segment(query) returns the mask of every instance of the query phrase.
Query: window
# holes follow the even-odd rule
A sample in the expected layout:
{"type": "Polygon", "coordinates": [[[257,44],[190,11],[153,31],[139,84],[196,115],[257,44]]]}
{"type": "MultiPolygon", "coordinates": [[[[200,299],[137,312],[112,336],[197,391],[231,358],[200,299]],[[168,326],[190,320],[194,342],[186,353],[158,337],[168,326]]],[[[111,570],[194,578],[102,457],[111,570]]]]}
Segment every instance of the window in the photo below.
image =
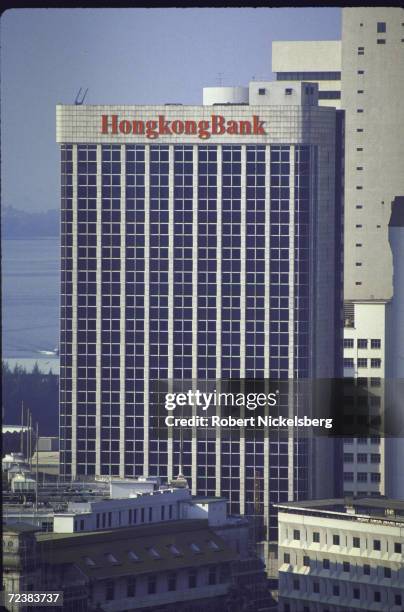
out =
{"type": "MultiPolygon", "coordinates": [[[[365,358],[358,358],[357,363],[359,368],[366,368],[368,360],[365,358]]],[[[357,263],[356,265],[358,265],[357,263]]]]}
{"type": "Polygon", "coordinates": [[[371,456],[371,463],[380,463],[381,459],[381,455],[378,453],[372,453],[371,456]]]}
{"type": "Polygon", "coordinates": [[[363,573],[366,575],[370,575],[370,565],[366,564],[364,564],[363,569],[363,573]]]}
{"type": "Polygon", "coordinates": [[[148,550],[150,556],[155,559],[160,559],[161,557],[161,556],[157,550],[153,547],[150,547],[148,550]]]}
{"type": "MultiPolygon", "coordinates": [[[[357,90],[358,95],[359,94],[363,94],[364,92],[364,90],[357,90]]],[[[362,130],[364,129],[360,130],[360,131],[364,131],[362,130]]],[[[357,131],[359,131],[358,129],[357,131]]]]}
{"type": "Polygon", "coordinates": [[[381,541],[379,540],[373,540],[373,550],[378,551],[382,550],[381,549],[381,541]]]}
{"type": "Polygon", "coordinates": [[[319,593],[320,591],[320,586],[318,582],[314,582],[313,585],[313,589],[314,593],[319,593]]]}
{"type": "Polygon", "coordinates": [[[359,75],[363,75],[364,74],[364,70],[358,70],[357,73],[359,75]]]}
{"type": "Polygon", "coordinates": [[[386,42],[386,40],[384,39],[377,39],[377,44],[385,44],[386,42]]]}
{"type": "Polygon", "coordinates": [[[381,595],[380,591],[375,591],[374,594],[374,601],[376,602],[380,602],[381,600],[381,595]]]}
{"type": "Polygon", "coordinates": [[[197,584],[197,574],[195,570],[191,570],[188,575],[188,587],[191,588],[196,588],[197,584]]]}
{"type": "Polygon", "coordinates": [[[353,588],[353,598],[356,599],[360,599],[360,589],[358,588],[353,588]]]}
{"type": "Polygon", "coordinates": [[[175,591],[177,587],[177,577],[176,573],[173,572],[168,574],[168,581],[167,579],[168,587],[168,591],[175,591]]]}
{"type": "Polygon", "coordinates": [[[357,109],[357,113],[363,113],[364,111],[364,109],[359,109],[361,108],[357,109]]]}
{"type": "Polygon", "coordinates": [[[149,510],[149,520],[151,523],[152,519],[152,507],[150,507],[149,510]]]}
{"type": "Polygon", "coordinates": [[[298,530],[294,530],[293,533],[293,539],[296,540],[300,540],[300,531],[298,530]]]}
{"type": "Polygon", "coordinates": [[[381,479],[380,473],[371,473],[371,482],[375,483],[379,483],[381,479]]]}
{"type": "Polygon", "coordinates": [[[350,563],[345,561],[343,563],[343,571],[345,572],[349,572],[350,570],[350,563]]]}
{"type": "Polygon", "coordinates": [[[368,457],[366,453],[358,453],[357,458],[358,463],[367,463],[368,459],[368,457]]]}
{"type": "Polygon", "coordinates": [[[156,592],[156,576],[154,575],[149,575],[148,577],[147,586],[147,590],[148,594],[155,594],[156,592]]]}
{"type": "Polygon", "coordinates": [[[353,348],[354,346],[354,340],[349,338],[350,339],[346,338],[344,340],[344,345],[343,343],[344,348],[353,348]]]}
{"type": "Polygon", "coordinates": [[[258,90],[258,94],[261,95],[265,95],[266,91],[266,89],[264,88],[259,88],[258,90]]]}
{"type": "Polygon", "coordinates": [[[395,542],[394,545],[394,552],[398,554],[401,554],[402,552],[402,544],[400,543],[395,542]]]}
{"type": "Polygon", "coordinates": [[[293,589],[295,590],[299,590],[300,586],[300,582],[299,579],[294,579],[293,582],[293,589]]]}
{"type": "Polygon", "coordinates": [[[92,558],[88,557],[84,557],[84,560],[87,566],[88,565],[90,567],[95,567],[96,565],[96,564],[92,558]]]}
{"type": "Polygon", "coordinates": [[[389,567],[384,567],[384,577],[387,578],[391,578],[391,568],[389,567]]]}
{"type": "Polygon", "coordinates": [[[118,565],[119,563],[118,559],[111,553],[106,553],[106,555],[105,555],[109,563],[113,564],[114,565],[118,565]]]}
{"type": "Polygon", "coordinates": [[[170,552],[175,556],[177,557],[181,556],[181,552],[180,551],[177,547],[176,545],[172,544],[169,547],[170,552]]]}
{"type": "Polygon", "coordinates": [[[289,564],[290,564],[290,554],[288,553],[284,553],[284,563],[289,564]]]}
{"type": "Polygon", "coordinates": [[[193,543],[191,543],[190,546],[191,550],[196,554],[201,554],[201,552],[202,552],[200,548],[197,544],[193,543]]]}
{"type": "Polygon", "coordinates": [[[354,360],[351,358],[344,358],[344,368],[354,368],[354,360]]]}
{"type": "Polygon", "coordinates": [[[111,580],[107,580],[105,586],[105,597],[107,601],[110,601],[114,599],[114,582],[111,580]]]}
{"type": "Polygon", "coordinates": [[[380,436],[372,436],[370,439],[371,444],[380,444],[380,436]]]}
{"type": "Polygon", "coordinates": [[[344,472],[344,481],[349,482],[353,482],[353,472],[344,472]]]}
{"type": "Polygon", "coordinates": [[[304,556],[303,559],[303,565],[307,567],[311,566],[310,565],[310,560],[309,556],[304,556]]]}
{"type": "Polygon", "coordinates": [[[286,88],[285,91],[285,95],[292,95],[292,90],[293,92],[292,88],[286,88]]]}
{"type": "Polygon", "coordinates": [[[339,545],[340,543],[340,536],[335,534],[333,536],[333,545],[339,545]]]}
{"type": "Polygon", "coordinates": [[[330,563],[329,559],[323,559],[323,569],[325,569],[329,570],[330,568],[330,563]]]}
{"type": "Polygon", "coordinates": [[[340,592],[339,585],[333,585],[333,595],[335,596],[339,596],[340,592]]]}
{"type": "Polygon", "coordinates": [[[371,367],[374,368],[380,368],[381,366],[381,359],[376,358],[372,358],[374,359],[371,359],[371,367]]]}
{"type": "Polygon", "coordinates": [[[128,556],[131,561],[138,562],[140,561],[140,559],[136,553],[134,551],[130,550],[128,552],[128,556]]]}
{"type": "Polygon", "coordinates": [[[368,343],[367,339],[364,339],[362,338],[357,340],[357,347],[360,349],[367,349],[368,345],[368,343]]]}
{"type": "Polygon", "coordinates": [[[385,33],[386,31],[386,22],[377,22],[377,33],[385,33]]]}
{"type": "Polygon", "coordinates": [[[127,578],[127,597],[134,597],[136,594],[136,578],[133,576],[131,576],[127,578]]]}
{"type": "Polygon", "coordinates": [[[358,548],[360,548],[360,538],[358,537],[353,537],[353,547],[358,548]]]}
{"type": "Polygon", "coordinates": [[[211,566],[209,567],[208,576],[208,584],[211,585],[215,585],[217,582],[217,575],[216,566],[211,566]]]}
{"type": "Polygon", "coordinates": [[[353,463],[353,459],[354,457],[353,453],[344,453],[344,462],[347,463],[353,463]]]}
{"type": "Polygon", "coordinates": [[[358,472],[357,475],[357,481],[360,482],[367,482],[368,480],[368,473],[366,472],[358,472]]]}
{"type": "Polygon", "coordinates": [[[398,606],[402,605],[402,598],[401,594],[395,594],[395,605],[400,605],[398,606]]]}
{"type": "Polygon", "coordinates": [[[359,54],[357,55],[364,55],[364,47],[358,47],[357,53],[359,54]]]}
{"type": "Polygon", "coordinates": [[[320,533],[318,532],[313,532],[313,542],[319,543],[320,541],[320,533]]]}
{"type": "Polygon", "coordinates": [[[381,347],[381,340],[379,339],[371,339],[371,349],[380,349],[381,347]]]}

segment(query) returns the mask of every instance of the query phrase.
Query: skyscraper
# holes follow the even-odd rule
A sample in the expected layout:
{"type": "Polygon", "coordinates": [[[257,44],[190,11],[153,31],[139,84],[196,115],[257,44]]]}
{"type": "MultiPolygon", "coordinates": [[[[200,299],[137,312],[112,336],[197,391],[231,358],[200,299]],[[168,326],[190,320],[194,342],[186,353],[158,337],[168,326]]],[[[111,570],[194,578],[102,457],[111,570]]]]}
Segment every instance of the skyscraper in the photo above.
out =
{"type": "MultiPolygon", "coordinates": [[[[297,77],[306,79],[311,70],[312,80],[322,86],[326,74],[333,70],[340,81],[333,89],[341,89],[340,100],[322,99],[319,104],[332,104],[345,111],[344,266],[344,371],[346,376],[370,379],[372,393],[376,402],[380,397],[380,411],[384,411],[384,391],[383,380],[391,375],[386,369],[386,356],[389,350],[386,337],[386,306],[393,296],[391,251],[388,241],[388,226],[393,199],[404,194],[404,175],[402,171],[404,154],[404,108],[402,102],[404,94],[404,11],[399,8],[368,7],[342,9],[342,41],[301,41],[273,43],[273,66],[278,79],[294,70],[297,77]]],[[[375,437],[367,439],[346,439],[344,447],[344,489],[346,494],[392,494],[385,486],[385,465],[384,440],[375,437]]]]}
{"type": "Polygon", "coordinates": [[[333,478],[324,478],[324,465],[333,470],[333,450],[327,441],[300,439],[296,433],[270,435],[259,431],[254,439],[247,439],[238,432],[224,436],[199,430],[182,442],[181,456],[178,432],[155,438],[148,422],[153,411],[152,386],[155,380],[334,377],[340,339],[340,210],[336,145],[340,134],[335,109],[318,108],[316,85],[251,82],[247,105],[244,90],[230,91],[231,105],[222,90],[209,91],[211,106],[57,106],[57,140],[61,146],[62,194],[62,261],[60,423],[62,476],[66,477],[158,475],[170,479],[182,469],[194,492],[226,496],[232,512],[263,516],[267,539],[276,539],[276,502],[333,494],[333,478]]]}

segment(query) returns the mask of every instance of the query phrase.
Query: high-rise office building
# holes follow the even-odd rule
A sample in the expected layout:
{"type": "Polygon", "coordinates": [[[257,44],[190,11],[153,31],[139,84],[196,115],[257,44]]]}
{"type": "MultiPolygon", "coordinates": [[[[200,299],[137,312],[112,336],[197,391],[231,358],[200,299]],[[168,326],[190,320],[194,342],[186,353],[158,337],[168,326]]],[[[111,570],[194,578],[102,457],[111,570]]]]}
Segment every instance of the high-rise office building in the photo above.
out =
{"type": "Polygon", "coordinates": [[[286,378],[333,377],[339,360],[341,299],[340,266],[341,233],[336,151],[340,122],[333,108],[318,108],[316,85],[253,82],[249,90],[249,104],[245,103],[243,90],[230,92],[231,104],[221,89],[207,91],[211,106],[57,106],[57,140],[61,147],[62,197],[62,282],[61,286],[60,403],[61,470],[64,478],[91,476],[160,476],[171,480],[181,469],[194,492],[226,496],[232,512],[263,516],[267,539],[276,539],[276,516],[272,503],[333,494],[333,448],[326,439],[299,439],[299,435],[257,432],[254,438],[200,430],[180,443],[178,430],[156,438],[148,423],[153,412],[152,381],[172,379],[286,378]],[[324,465],[330,470],[324,479],[324,465]]]}
{"type": "MultiPolygon", "coordinates": [[[[384,393],[383,380],[391,375],[386,369],[388,347],[386,343],[386,306],[393,296],[391,252],[388,241],[388,226],[393,199],[404,194],[404,174],[402,170],[404,154],[404,108],[402,102],[404,94],[404,12],[401,8],[360,7],[342,9],[342,41],[302,41],[273,43],[273,67],[279,80],[294,71],[297,80],[305,78],[312,72],[312,79],[321,86],[325,74],[333,71],[336,78],[340,74],[340,82],[335,81],[335,90],[340,89],[340,99],[322,99],[319,104],[331,104],[345,111],[344,236],[344,321],[344,372],[346,376],[370,379],[374,402],[380,400],[380,411],[384,411],[384,393]]],[[[384,440],[350,438],[344,444],[344,489],[346,494],[394,494],[386,489],[384,440]]]]}
{"type": "Polygon", "coordinates": [[[318,105],[341,109],[341,41],[330,40],[326,41],[318,41],[273,41],[272,46],[272,69],[276,74],[276,81],[288,80],[297,84],[303,81],[318,83],[318,105]]]}

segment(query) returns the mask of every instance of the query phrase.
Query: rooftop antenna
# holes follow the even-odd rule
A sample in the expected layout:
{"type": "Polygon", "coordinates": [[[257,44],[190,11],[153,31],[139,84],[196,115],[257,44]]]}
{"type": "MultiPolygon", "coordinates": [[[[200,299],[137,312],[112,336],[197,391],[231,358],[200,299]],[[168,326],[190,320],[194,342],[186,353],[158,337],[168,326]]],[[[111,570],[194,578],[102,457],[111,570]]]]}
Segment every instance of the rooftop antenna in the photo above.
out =
{"type": "Polygon", "coordinates": [[[88,87],[82,94],[82,89],[81,86],[76,96],[74,104],[77,105],[81,105],[83,104],[87,94],[88,90],[88,87]]]}
{"type": "Polygon", "coordinates": [[[217,78],[218,82],[218,85],[221,86],[222,86],[223,82],[223,78],[224,74],[223,72],[218,72],[217,78]]]}

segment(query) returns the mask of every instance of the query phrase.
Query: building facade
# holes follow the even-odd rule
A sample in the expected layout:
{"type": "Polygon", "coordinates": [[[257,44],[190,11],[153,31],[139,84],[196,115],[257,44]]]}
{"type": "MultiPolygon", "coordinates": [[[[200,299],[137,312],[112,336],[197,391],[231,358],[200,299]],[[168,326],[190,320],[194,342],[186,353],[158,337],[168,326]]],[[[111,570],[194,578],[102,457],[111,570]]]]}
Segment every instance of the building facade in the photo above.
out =
{"type": "Polygon", "coordinates": [[[404,602],[404,503],[386,499],[359,498],[355,500],[333,499],[279,505],[279,611],[284,612],[351,612],[366,611],[401,612],[404,602]]]}
{"type": "MultiPolygon", "coordinates": [[[[370,7],[342,8],[342,41],[277,41],[272,44],[272,67],[278,79],[295,72],[296,80],[308,79],[310,72],[313,80],[326,89],[339,90],[338,98],[320,99],[319,104],[343,109],[345,114],[344,230],[344,297],[345,301],[344,332],[344,372],[345,376],[370,379],[370,392],[380,398],[380,410],[382,415],[385,403],[383,380],[395,374],[386,370],[389,348],[386,344],[386,306],[393,296],[393,272],[391,251],[388,241],[388,226],[393,200],[404,194],[404,176],[402,170],[404,154],[404,111],[402,103],[404,92],[404,11],[399,8],[370,7]],[[323,85],[325,75],[332,71],[335,78],[335,88],[329,82],[323,85]]],[[[347,494],[369,495],[384,494],[393,495],[393,491],[386,490],[385,441],[380,439],[378,449],[376,440],[349,439],[344,448],[344,489],[347,494]]]]}
{"type": "Polygon", "coordinates": [[[284,83],[251,83],[249,97],[253,104],[231,104],[204,106],[57,106],[57,140],[61,146],[62,196],[62,238],[60,424],[62,478],[96,476],[158,476],[170,480],[182,470],[194,493],[227,497],[231,513],[263,516],[267,538],[276,539],[277,522],[272,503],[331,493],[334,484],[320,473],[324,464],[334,465],[332,447],[323,439],[308,442],[289,435],[257,433],[255,439],[206,429],[180,441],[178,430],[158,437],[148,425],[155,412],[152,390],[155,380],[333,377],[338,360],[340,308],[338,233],[340,210],[335,189],[337,125],[335,109],[317,107],[317,87],[284,83]]]}

